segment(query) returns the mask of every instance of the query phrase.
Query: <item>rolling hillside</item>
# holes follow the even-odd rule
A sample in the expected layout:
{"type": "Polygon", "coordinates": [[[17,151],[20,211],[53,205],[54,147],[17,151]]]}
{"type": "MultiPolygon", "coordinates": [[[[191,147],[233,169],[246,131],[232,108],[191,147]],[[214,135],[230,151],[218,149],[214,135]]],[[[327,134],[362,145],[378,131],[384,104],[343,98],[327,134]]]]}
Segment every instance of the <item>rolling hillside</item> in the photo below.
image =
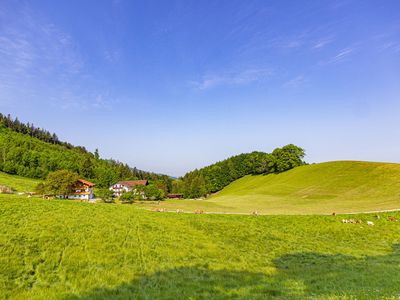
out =
{"type": "Polygon", "coordinates": [[[76,146],[66,142],[60,142],[55,134],[51,134],[47,131],[26,125],[9,117],[5,118],[0,112],[0,171],[4,172],[8,174],[37,179],[45,179],[49,173],[58,170],[68,170],[76,173],[80,176],[95,183],[99,187],[107,188],[112,184],[120,180],[138,179],[159,180],[167,184],[172,181],[169,176],[143,171],[136,168],[132,168],[126,164],[112,159],[105,159],[101,158],[97,149],[94,153],[87,151],[84,147],[76,146]]]}
{"type": "Polygon", "coordinates": [[[338,161],[301,166],[286,172],[278,174],[247,176],[235,181],[206,200],[199,201],[187,200],[169,200],[161,205],[168,209],[182,209],[186,211],[192,211],[201,209],[206,212],[229,213],[249,213],[256,211],[262,214],[321,214],[363,212],[383,210],[400,209],[400,164],[366,162],[354,161],[338,161]]]}
{"type": "Polygon", "coordinates": [[[338,161],[302,166],[278,175],[272,174],[264,176],[247,176],[239,179],[208,200],[220,204],[229,203],[229,206],[258,209],[265,213],[278,213],[282,214],[291,213],[320,213],[366,211],[400,208],[400,164],[380,163],[352,161],[338,161]]]}
{"type": "Polygon", "coordinates": [[[42,180],[28,178],[14,175],[12,175],[2,172],[0,172],[0,185],[6,186],[9,187],[18,192],[30,192],[34,191],[35,186],[42,180]]]}

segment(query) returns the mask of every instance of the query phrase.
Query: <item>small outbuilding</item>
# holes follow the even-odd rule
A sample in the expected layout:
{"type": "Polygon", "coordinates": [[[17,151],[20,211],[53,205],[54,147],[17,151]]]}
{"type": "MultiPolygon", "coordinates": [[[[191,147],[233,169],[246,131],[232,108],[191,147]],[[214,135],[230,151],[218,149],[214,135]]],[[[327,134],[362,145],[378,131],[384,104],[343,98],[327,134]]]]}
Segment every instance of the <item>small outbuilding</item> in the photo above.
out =
{"type": "Polygon", "coordinates": [[[171,199],[183,199],[183,194],[177,193],[170,193],[172,194],[168,194],[167,197],[171,199]]]}

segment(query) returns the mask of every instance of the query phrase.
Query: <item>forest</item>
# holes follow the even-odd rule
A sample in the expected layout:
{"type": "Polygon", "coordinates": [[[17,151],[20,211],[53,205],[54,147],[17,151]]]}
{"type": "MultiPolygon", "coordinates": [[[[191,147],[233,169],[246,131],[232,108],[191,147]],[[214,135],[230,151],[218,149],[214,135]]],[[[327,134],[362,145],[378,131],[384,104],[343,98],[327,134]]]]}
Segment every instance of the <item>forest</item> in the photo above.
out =
{"type": "Polygon", "coordinates": [[[106,159],[100,158],[98,150],[92,153],[80,146],[74,146],[69,143],[60,141],[56,134],[36,127],[32,124],[25,124],[16,119],[0,114],[0,171],[27,177],[45,179],[50,172],[58,170],[68,170],[76,173],[80,176],[93,182],[100,188],[106,188],[120,180],[147,179],[166,194],[170,192],[183,194],[185,198],[195,198],[204,197],[220,190],[232,182],[244,176],[261,174],[280,173],[306,163],[303,160],[305,153],[304,149],[292,144],[287,145],[281,148],[276,148],[272,153],[258,152],[247,153],[234,156],[206,167],[189,172],[177,180],[173,180],[170,176],[157,174],[132,168],[126,164],[112,159],[106,159]]]}
{"type": "Polygon", "coordinates": [[[9,115],[5,117],[0,113],[0,171],[27,177],[45,179],[50,172],[58,170],[68,170],[79,174],[80,176],[93,182],[99,187],[108,187],[117,181],[122,180],[147,179],[152,181],[160,188],[166,192],[170,189],[172,180],[169,176],[157,174],[140,170],[136,168],[132,168],[128,165],[112,159],[104,159],[100,158],[98,150],[93,153],[89,152],[83,147],[76,147],[68,143],[59,141],[56,135],[42,129],[36,128],[34,125],[21,123],[18,119],[12,119],[9,115]]]}
{"type": "Polygon", "coordinates": [[[75,148],[79,149],[83,152],[87,152],[86,148],[81,146],[75,146],[67,142],[63,142],[59,140],[58,136],[54,133],[52,133],[44,129],[36,127],[35,125],[28,122],[26,124],[20,121],[17,117],[13,119],[10,114],[6,115],[6,116],[0,113],[0,122],[4,127],[9,128],[14,131],[20,133],[25,134],[43,141],[54,144],[62,145],[69,149],[75,148]]]}
{"type": "Polygon", "coordinates": [[[246,175],[254,175],[276,173],[280,173],[305,164],[303,160],[305,155],[305,150],[293,144],[289,144],[281,148],[276,148],[272,153],[258,152],[247,153],[234,156],[206,167],[190,172],[178,180],[173,183],[173,191],[183,193],[185,198],[196,198],[203,197],[209,194],[219,191],[232,182],[246,175]]]}

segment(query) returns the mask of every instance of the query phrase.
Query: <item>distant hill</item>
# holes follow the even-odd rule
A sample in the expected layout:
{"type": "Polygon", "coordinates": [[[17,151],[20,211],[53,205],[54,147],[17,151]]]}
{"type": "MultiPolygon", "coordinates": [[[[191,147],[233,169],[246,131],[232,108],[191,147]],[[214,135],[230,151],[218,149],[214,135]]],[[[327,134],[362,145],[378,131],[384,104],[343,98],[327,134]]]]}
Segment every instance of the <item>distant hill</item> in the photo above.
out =
{"type": "Polygon", "coordinates": [[[233,211],[241,211],[258,210],[263,213],[296,214],[368,211],[400,208],[400,164],[353,161],[336,161],[331,162],[300,166],[284,173],[252,176],[246,176],[235,181],[213,196],[208,201],[223,207],[228,207],[233,211]]]}

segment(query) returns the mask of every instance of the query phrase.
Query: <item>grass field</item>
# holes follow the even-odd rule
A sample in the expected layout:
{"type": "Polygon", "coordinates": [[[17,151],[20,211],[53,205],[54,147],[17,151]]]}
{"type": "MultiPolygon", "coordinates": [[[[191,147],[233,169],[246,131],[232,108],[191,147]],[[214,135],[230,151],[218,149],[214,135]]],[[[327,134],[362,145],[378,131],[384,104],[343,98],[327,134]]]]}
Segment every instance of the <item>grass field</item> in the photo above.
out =
{"type": "Polygon", "coordinates": [[[4,185],[12,188],[16,191],[21,192],[31,192],[33,191],[35,186],[40,182],[39,180],[22,177],[13,175],[5,174],[7,173],[0,172],[0,185],[4,185]]]}
{"type": "Polygon", "coordinates": [[[361,212],[396,209],[400,209],[400,164],[380,163],[348,161],[339,161],[302,166],[280,174],[275,174],[244,177],[234,182],[215,195],[205,200],[170,200],[163,202],[160,206],[169,209],[182,209],[186,211],[201,209],[211,212],[244,213],[250,213],[255,210],[264,214],[330,214],[334,212],[340,213],[361,212]]]}
{"type": "Polygon", "coordinates": [[[204,215],[150,212],[138,209],[136,205],[90,204],[63,200],[47,200],[5,196],[0,198],[0,299],[270,299],[398,299],[400,295],[400,222],[387,221],[388,215],[400,218],[400,213],[382,213],[380,220],[368,214],[351,217],[375,222],[375,227],[364,224],[341,224],[342,216],[266,216],[204,215]]]}

